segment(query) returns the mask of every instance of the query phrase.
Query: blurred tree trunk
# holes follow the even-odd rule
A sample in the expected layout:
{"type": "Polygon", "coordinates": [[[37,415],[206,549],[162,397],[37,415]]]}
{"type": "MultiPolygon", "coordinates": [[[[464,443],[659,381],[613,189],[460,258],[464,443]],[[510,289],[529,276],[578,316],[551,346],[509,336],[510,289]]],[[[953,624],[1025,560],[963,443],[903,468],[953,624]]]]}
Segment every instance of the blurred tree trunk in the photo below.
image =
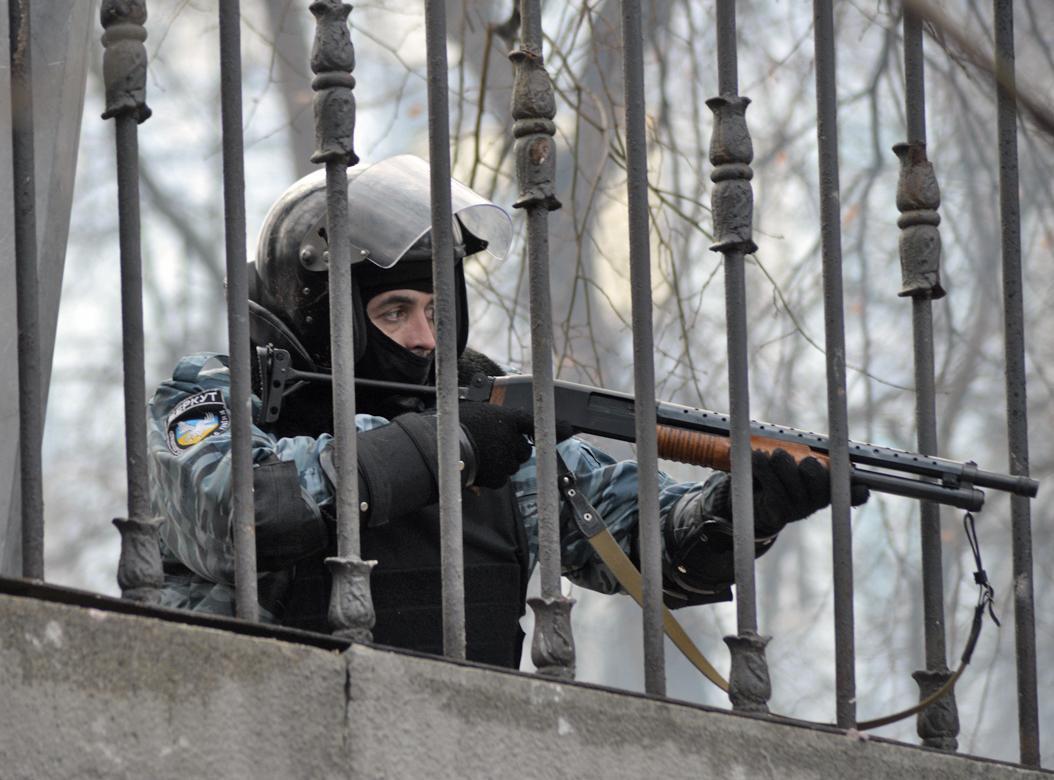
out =
{"type": "Polygon", "coordinates": [[[314,126],[312,78],[309,41],[314,32],[314,20],[308,9],[307,4],[293,0],[265,0],[266,7],[273,37],[273,51],[272,80],[279,90],[289,118],[288,138],[296,179],[317,169],[310,159],[314,149],[314,126]]]}

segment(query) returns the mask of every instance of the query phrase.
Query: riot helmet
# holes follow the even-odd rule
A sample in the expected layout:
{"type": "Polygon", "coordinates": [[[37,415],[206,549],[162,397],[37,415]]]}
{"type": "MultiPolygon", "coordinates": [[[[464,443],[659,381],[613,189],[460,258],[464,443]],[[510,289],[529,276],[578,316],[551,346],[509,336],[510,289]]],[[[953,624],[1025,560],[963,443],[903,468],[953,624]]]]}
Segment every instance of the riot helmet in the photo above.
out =
{"type": "MultiPolygon", "coordinates": [[[[295,364],[307,370],[326,370],[330,367],[328,265],[325,171],[317,171],[297,181],[273,204],[261,228],[256,258],[250,273],[250,311],[251,341],[258,346],[269,344],[289,351],[295,364]]],[[[354,313],[356,363],[367,355],[370,335],[363,292],[372,295],[379,289],[394,289],[399,283],[409,287],[431,284],[431,212],[428,162],[411,155],[400,155],[348,173],[349,238],[352,245],[353,280],[351,305],[354,313]]],[[[483,251],[500,258],[507,252],[511,237],[511,220],[504,210],[456,180],[451,180],[459,356],[468,338],[468,314],[462,258],[483,251]]]]}

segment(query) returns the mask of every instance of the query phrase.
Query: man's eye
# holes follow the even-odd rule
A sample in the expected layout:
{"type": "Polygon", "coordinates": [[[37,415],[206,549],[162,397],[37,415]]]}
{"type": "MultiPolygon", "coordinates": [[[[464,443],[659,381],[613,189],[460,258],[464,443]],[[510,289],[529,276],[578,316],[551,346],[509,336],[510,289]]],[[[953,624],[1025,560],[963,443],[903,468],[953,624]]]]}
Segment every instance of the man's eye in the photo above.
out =
{"type": "Polygon", "coordinates": [[[402,319],[403,313],[401,309],[395,308],[397,309],[391,309],[386,311],[381,314],[381,320],[388,322],[397,322],[402,319]]]}
{"type": "Polygon", "coordinates": [[[434,322],[435,318],[435,311],[434,306],[427,306],[425,313],[427,318],[429,322],[434,322]]]}

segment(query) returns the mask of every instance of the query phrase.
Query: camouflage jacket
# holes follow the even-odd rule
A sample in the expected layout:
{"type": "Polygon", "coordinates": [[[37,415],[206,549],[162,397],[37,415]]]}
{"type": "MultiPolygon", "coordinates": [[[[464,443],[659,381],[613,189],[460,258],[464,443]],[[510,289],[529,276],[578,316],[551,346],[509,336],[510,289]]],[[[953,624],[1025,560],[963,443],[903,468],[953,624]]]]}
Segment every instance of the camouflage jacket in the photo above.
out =
{"type": "MultiPolygon", "coordinates": [[[[167,564],[178,563],[179,573],[167,572],[163,600],[166,606],[233,615],[234,562],[231,477],[229,376],[226,357],[215,353],[200,353],[183,358],[175,368],[172,379],[161,384],[148,406],[148,442],[153,512],[161,518],[161,547],[167,564]],[[214,358],[221,366],[206,370],[205,365],[214,358]]],[[[560,443],[559,452],[578,480],[578,487],[599,512],[619,544],[629,553],[637,532],[638,465],[632,460],[617,462],[605,452],[576,437],[560,443]]],[[[321,522],[321,508],[333,503],[334,491],[322,468],[320,457],[333,443],[332,436],[278,438],[252,426],[252,460],[256,465],[276,459],[295,463],[304,500],[321,522]]],[[[577,584],[602,592],[615,593],[620,587],[569,517],[561,518],[562,566],[564,575],[577,584]]],[[[519,514],[528,538],[530,569],[537,560],[538,528],[536,462],[533,455],[512,478],[519,514]]],[[[680,483],[659,472],[659,507],[663,518],[680,498],[693,491],[704,491],[708,498],[726,475],[716,474],[704,483],[680,483]]],[[[261,595],[288,582],[286,572],[261,572],[258,584],[261,595]]],[[[366,431],[388,423],[384,418],[357,414],[357,430],[366,431]]],[[[262,608],[262,620],[271,621],[274,617],[262,608]]],[[[260,400],[252,397],[255,412],[260,400]]]]}

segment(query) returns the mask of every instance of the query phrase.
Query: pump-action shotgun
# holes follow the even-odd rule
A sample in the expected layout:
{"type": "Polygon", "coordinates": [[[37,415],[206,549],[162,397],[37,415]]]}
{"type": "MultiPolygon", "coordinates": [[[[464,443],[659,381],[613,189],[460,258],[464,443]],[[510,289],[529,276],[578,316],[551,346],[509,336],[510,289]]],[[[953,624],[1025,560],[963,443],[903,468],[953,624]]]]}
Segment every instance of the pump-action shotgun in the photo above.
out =
{"type": "MultiPolygon", "coordinates": [[[[873,444],[850,441],[851,482],[863,484],[873,491],[931,501],[972,511],[981,510],[985,496],[979,488],[987,488],[1032,498],[1038,494],[1038,482],[1028,477],[985,471],[972,462],[961,462],[873,444]]],[[[729,472],[731,460],[730,420],[726,414],[665,402],[656,403],[658,457],[729,472]]],[[[631,395],[563,381],[554,382],[555,415],[577,432],[631,442],[635,439],[635,401],[631,395]]],[[[265,366],[261,379],[263,420],[277,420],[283,395],[295,390],[286,386],[301,381],[331,381],[329,374],[294,370],[287,350],[260,347],[258,356],[261,368],[265,366]]],[[[782,448],[798,460],[811,456],[827,464],[830,441],[823,435],[769,423],[751,421],[751,448],[768,451],[782,448]]],[[[532,376],[526,375],[491,377],[479,374],[459,392],[462,399],[533,411],[532,376]]],[[[357,384],[411,394],[434,394],[434,387],[356,379],[357,384]]]]}

